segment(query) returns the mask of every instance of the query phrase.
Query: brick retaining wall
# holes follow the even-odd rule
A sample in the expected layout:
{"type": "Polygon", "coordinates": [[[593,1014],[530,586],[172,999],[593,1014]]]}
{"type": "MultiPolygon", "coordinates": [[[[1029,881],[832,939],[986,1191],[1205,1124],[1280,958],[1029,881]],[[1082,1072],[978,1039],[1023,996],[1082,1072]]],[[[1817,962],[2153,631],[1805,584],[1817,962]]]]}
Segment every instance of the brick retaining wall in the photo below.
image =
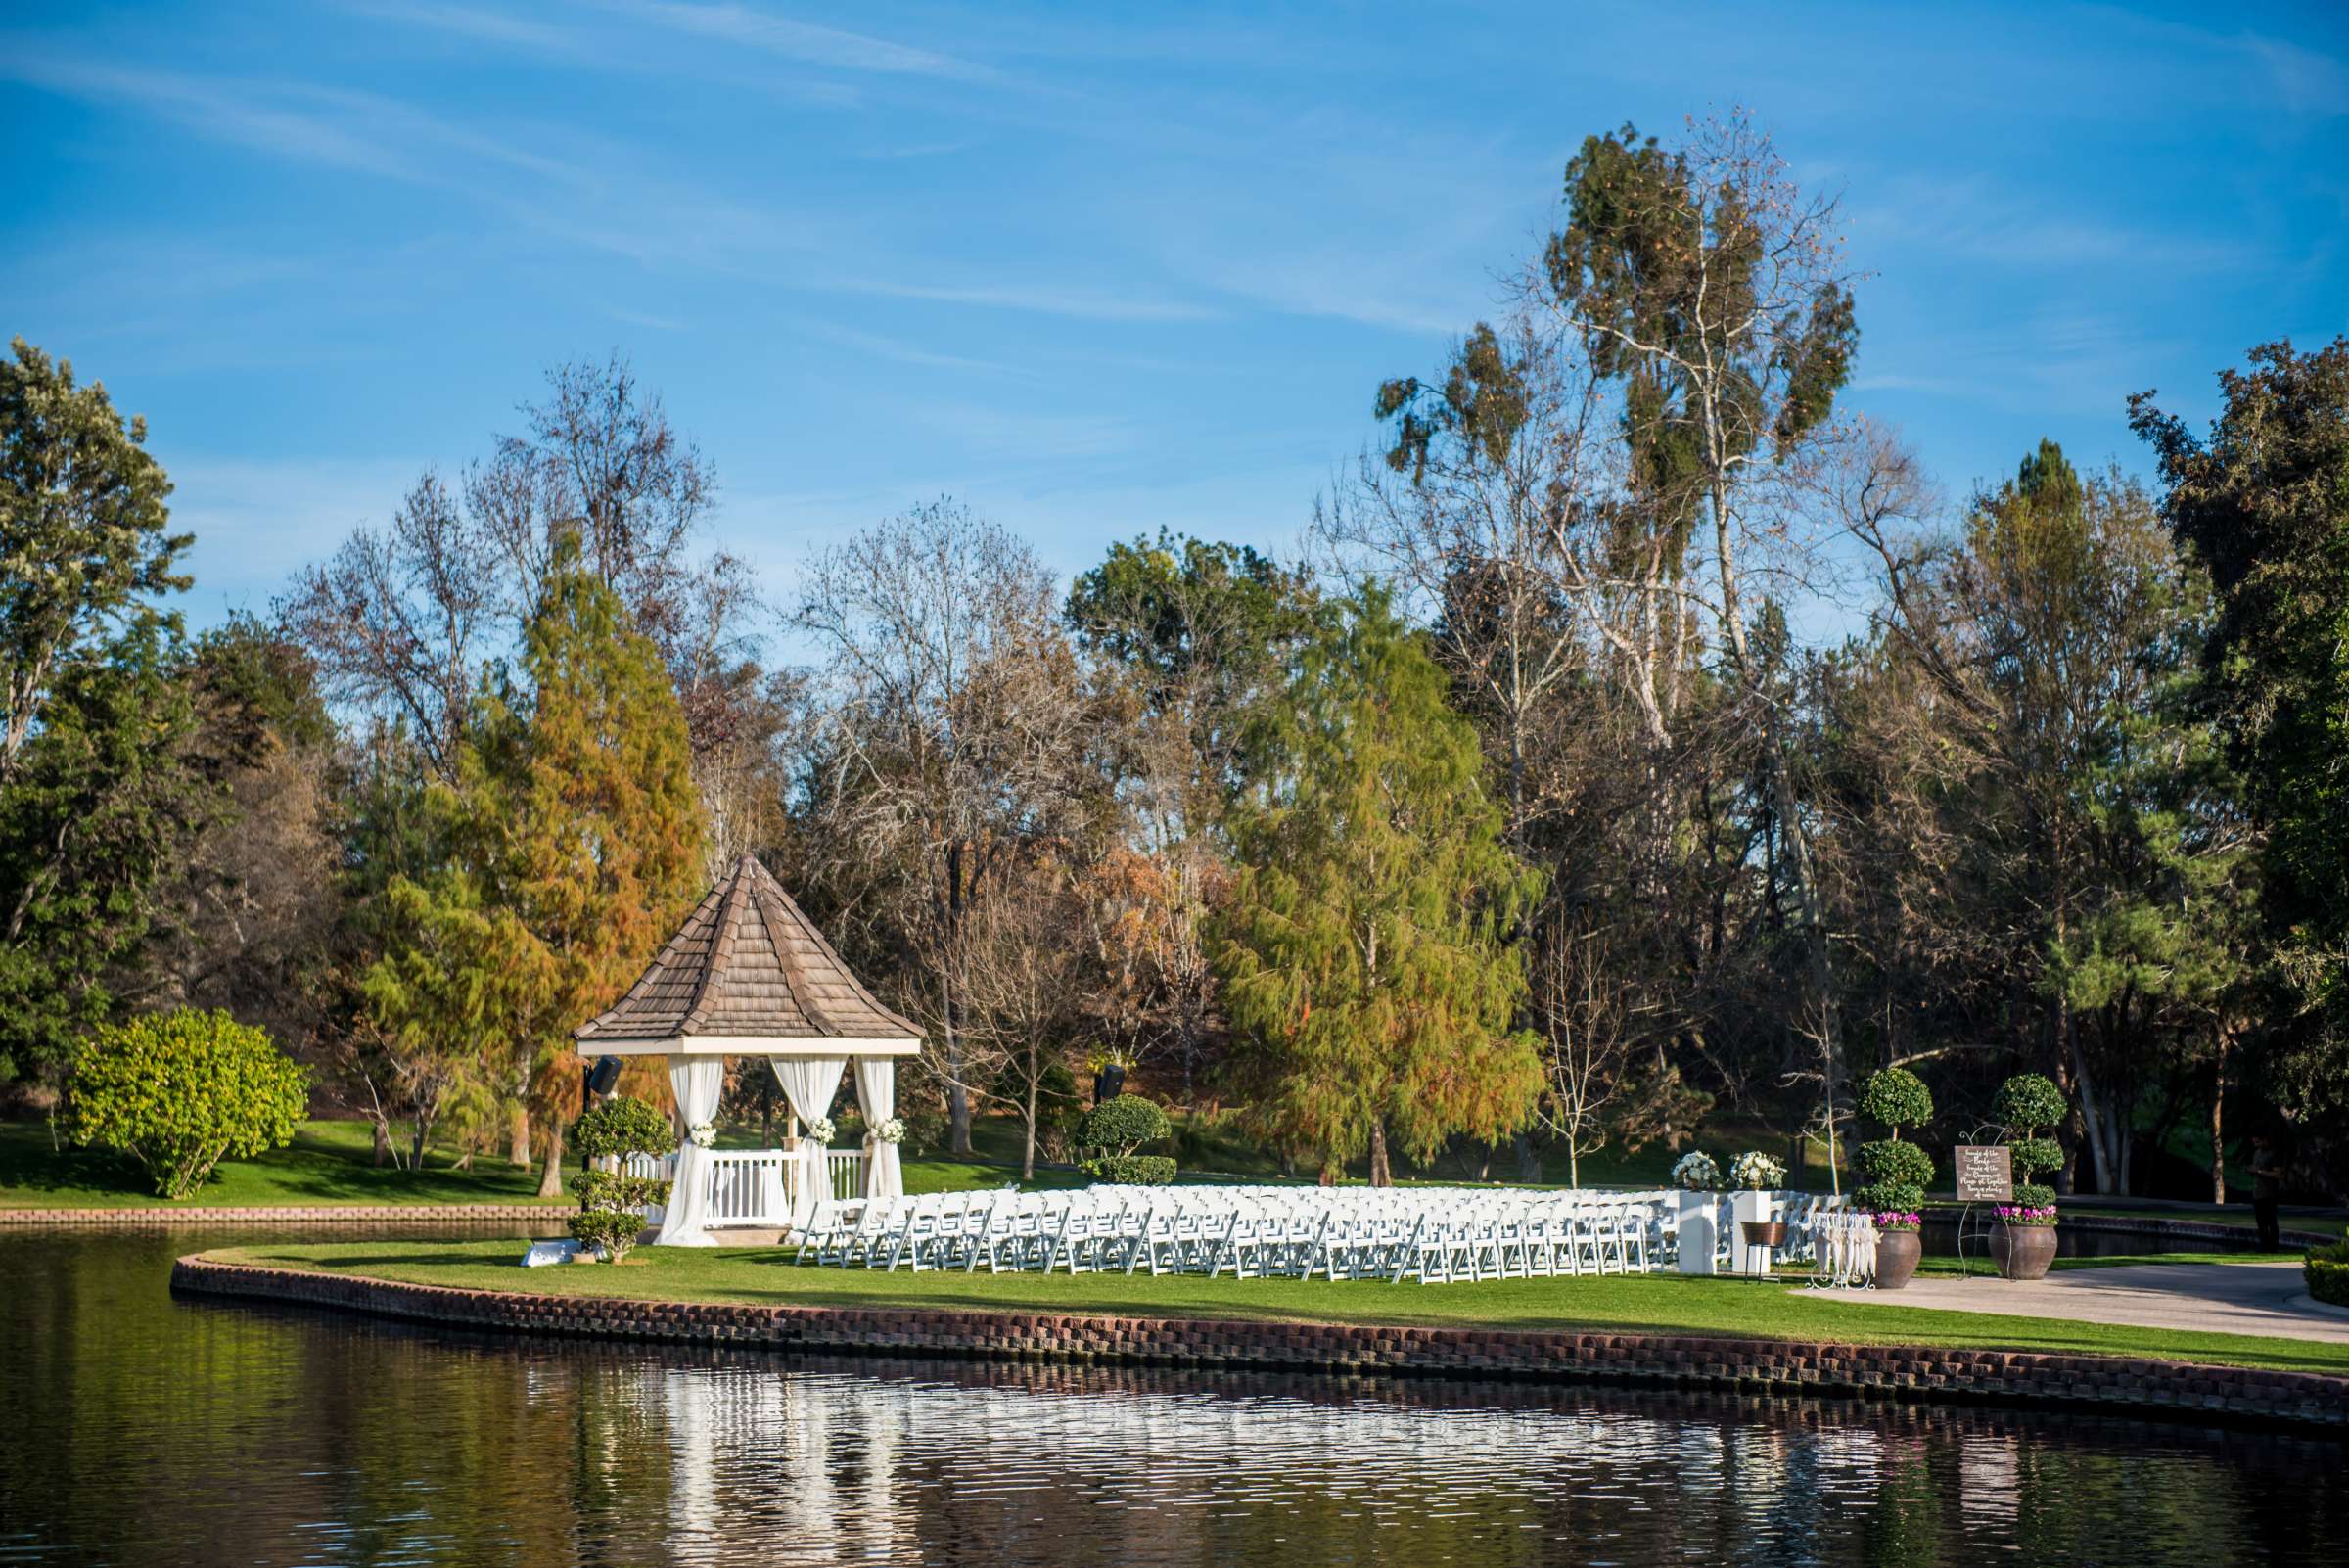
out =
{"type": "Polygon", "coordinates": [[[15,1226],[105,1227],[159,1227],[191,1224],[275,1225],[543,1222],[558,1225],[575,1210],[570,1204],[392,1204],[384,1205],[344,1205],[204,1207],[158,1206],[66,1209],[0,1209],[0,1228],[15,1226]]]}
{"type": "Polygon", "coordinates": [[[530,1333],[661,1341],[792,1352],[921,1355],[1470,1378],[1588,1379],[1791,1394],[2057,1404],[2194,1420],[2240,1419],[2349,1431],[2349,1378],[2096,1357],[1606,1332],[1541,1332],[1036,1314],[666,1303],[460,1289],[227,1264],[193,1255],[173,1266],[174,1290],[299,1303],[418,1322],[530,1333]]]}

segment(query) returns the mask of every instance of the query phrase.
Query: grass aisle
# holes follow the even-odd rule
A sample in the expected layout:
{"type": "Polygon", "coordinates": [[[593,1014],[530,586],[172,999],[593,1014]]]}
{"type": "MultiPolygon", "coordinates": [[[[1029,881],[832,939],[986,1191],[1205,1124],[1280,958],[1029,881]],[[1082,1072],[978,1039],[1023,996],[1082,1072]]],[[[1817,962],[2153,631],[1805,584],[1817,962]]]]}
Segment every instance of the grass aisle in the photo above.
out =
{"type": "Polygon", "coordinates": [[[1516,1329],[1640,1332],[2102,1355],[2349,1375],[2349,1345],[2147,1329],[1894,1307],[1854,1307],[1791,1293],[1791,1283],[1671,1274],[1498,1282],[1446,1287],[1165,1276],[911,1273],[798,1267],[782,1249],[642,1249],[627,1266],[568,1266],[525,1272],[517,1267],[520,1246],[512,1241],[272,1243],[225,1250],[208,1256],[269,1267],[345,1272],[392,1280],[484,1290],[775,1306],[891,1307],[1516,1329]]]}

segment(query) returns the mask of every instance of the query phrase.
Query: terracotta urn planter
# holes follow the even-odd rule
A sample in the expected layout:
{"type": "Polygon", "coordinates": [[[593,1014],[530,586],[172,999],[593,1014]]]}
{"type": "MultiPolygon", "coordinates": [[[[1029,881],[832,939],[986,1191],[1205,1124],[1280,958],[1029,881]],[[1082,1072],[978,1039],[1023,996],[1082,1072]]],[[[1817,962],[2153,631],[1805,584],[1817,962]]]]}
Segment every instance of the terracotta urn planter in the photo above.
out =
{"type": "Polygon", "coordinates": [[[1915,1230],[1884,1230],[1877,1233],[1875,1289],[1894,1290],[1905,1288],[1914,1274],[1921,1257],[1922,1243],[1920,1231],[1915,1230]]]}
{"type": "Polygon", "coordinates": [[[2027,1281],[2040,1279],[2047,1274],[2057,1253],[2056,1226],[2041,1224],[2015,1225],[2000,1223],[1992,1227],[1989,1249],[2002,1276],[2006,1279],[2027,1281]]]}

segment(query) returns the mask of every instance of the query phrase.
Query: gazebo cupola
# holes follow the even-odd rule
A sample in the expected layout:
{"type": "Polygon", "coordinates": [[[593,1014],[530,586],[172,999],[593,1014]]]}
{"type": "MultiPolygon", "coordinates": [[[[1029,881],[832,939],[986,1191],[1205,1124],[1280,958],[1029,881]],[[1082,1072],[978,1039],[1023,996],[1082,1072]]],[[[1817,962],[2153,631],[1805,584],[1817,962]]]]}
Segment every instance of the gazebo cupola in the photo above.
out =
{"type": "MultiPolygon", "coordinates": [[[[660,1241],[671,1245],[714,1245],[708,1228],[713,1184],[726,1161],[694,1141],[692,1130],[716,1117],[727,1056],[760,1056],[769,1062],[796,1118],[809,1124],[824,1114],[851,1063],[867,1130],[863,1192],[867,1199],[895,1197],[902,1190],[897,1148],[872,1135],[894,1113],[894,1061],[919,1052],[920,1032],[912,1023],[880,1004],[758,858],[745,853],[701,902],[620,1001],[575,1033],[581,1057],[665,1055],[684,1130],[660,1241]]],[[[824,1150],[809,1139],[772,1164],[779,1172],[796,1160],[787,1187],[791,1222],[803,1225],[828,1186],[824,1150]]]]}

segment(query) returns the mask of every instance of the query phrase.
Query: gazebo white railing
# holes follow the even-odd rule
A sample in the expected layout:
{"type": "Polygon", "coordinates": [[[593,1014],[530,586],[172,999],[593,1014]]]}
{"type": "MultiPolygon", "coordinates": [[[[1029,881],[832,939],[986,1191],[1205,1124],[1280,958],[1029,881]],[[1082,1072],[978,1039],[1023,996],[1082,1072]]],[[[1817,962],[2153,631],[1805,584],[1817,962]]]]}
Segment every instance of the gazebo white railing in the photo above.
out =
{"type": "MultiPolygon", "coordinates": [[[[706,1221],[712,1227],[780,1227],[790,1223],[806,1165],[797,1152],[780,1149],[706,1151],[700,1164],[706,1221]]],[[[826,1189],[817,1198],[840,1203],[862,1203],[866,1191],[866,1155],[859,1150],[825,1150],[826,1189]]],[[[627,1158],[623,1167],[629,1175],[667,1181],[676,1179],[677,1156],[635,1155],[627,1158]]]]}

